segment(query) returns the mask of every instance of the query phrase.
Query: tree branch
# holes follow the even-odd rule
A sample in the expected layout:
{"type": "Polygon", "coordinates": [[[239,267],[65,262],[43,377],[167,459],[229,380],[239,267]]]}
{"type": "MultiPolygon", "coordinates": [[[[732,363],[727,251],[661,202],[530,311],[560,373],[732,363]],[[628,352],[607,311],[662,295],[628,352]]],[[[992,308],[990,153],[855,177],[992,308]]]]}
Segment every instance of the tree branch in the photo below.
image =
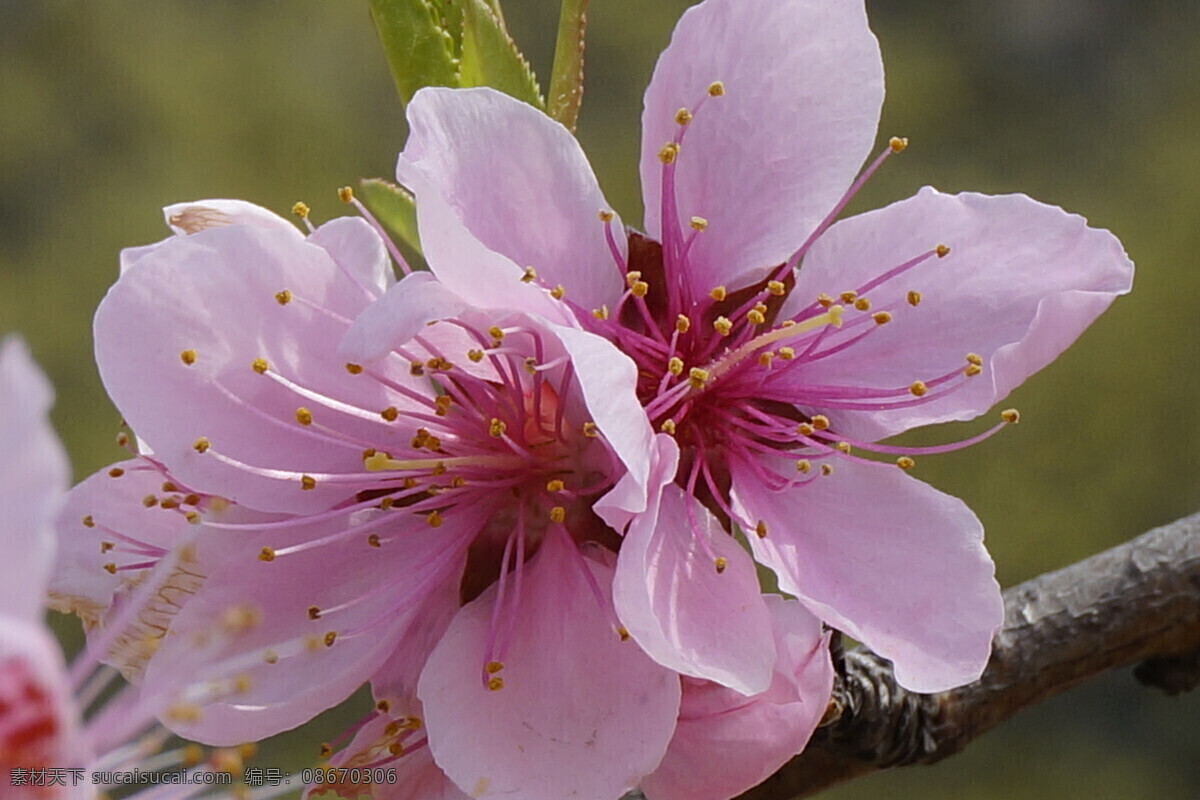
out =
{"type": "Polygon", "coordinates": [[[833,703],[841,711],[814,736],[807,749],[765,782],[741,796],[741,800],[798,800],[841,782],[895,766],[932,763],[960,751],[974,739],[1020,711],[1106,671],[1141,662],[1134,674],[1140,681],[1173,694],[1200,684],[1200,513],[1151,531],[1126,543],[1055,572],[1045,574],[1005,591],[1006,621],[995,640],[992,657],[982,678],[973,684],[935,695],[916,695],[896,685],[889,662],[860,647],[841,655],[833,703]]]}

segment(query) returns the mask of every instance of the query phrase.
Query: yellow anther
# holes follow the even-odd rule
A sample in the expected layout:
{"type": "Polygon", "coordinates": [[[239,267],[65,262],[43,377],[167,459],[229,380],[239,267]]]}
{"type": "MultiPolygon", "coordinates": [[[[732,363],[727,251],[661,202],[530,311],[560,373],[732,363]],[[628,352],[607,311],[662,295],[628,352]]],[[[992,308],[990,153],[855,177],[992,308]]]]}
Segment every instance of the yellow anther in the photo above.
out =
{"type": "Polygon", "coordinates": [[[291,301],[292,295],[290,291],[285,289],[276,293],[274,296],[277,302],[281,305],[285,305],[291,301]]]}
{"type": "Polygon", "coordinates": [[[189,524],[199,524],[201,521],[201,515],[197,512],[193,511],[189,511],[184,514],[185,518],[189,524]]]}
{"type": "Polygon", "coordinates": [[[498,438],[504,435],[507,426],[505,422],[498,418],[491,418],[489,425],[489,435],[494,438],[498,438]]]}
{"type": "Polygon", "coordinates": [[[424,364],[418,361],[412,361],[410,364],[409,372],[411,376],[418,377],[424,376],[425,372],[424,364]]]}
{"type": "Polygon", "coordinates": [[[815,426],[810,423],[799,423],[796,428],[796,432],[802,436],[808,437],[813,435],[816,430],[815,426]]]}
{"type": "Polygon", "coordinates": [[[771,351],[765,351],[759,355],[758,362],[761,367],[768,368],[770,367],[774,359],[775,353],[771,351]]]}
{"type": "Polygon", "coordinates": [[[784,346],[779,348],[778,353],[780,357],[785,360],[792,360],[795,356],[795,352],[793,348],[789,346],[784,346]]]}
{"type": "Polygon", "coordinates": [[[818,304],[825,308],[831,307],[836,299],[826,293],[822,293],[817,296],[816,301],[818,304]]]}
{"type": "Polygon", "coordinates": [[[720,302],[726,299],[727,294],[727,290],[725,286],[721,285],[722,286],[717,286],[710,290],[709,295],[714,301],[720,302]]]}
{"type": "Polygon", "coordinates": [[[821,464],[821,473],[824,477],[833,474],[833,466],[828,464],[821,464]]]}
{"type": "Polygon", "coordinates": [[[697,216],[692,216],[690,219],[689,224],[692,229],[698,232],[702,232],[706,230],[708,226],[708,222],[705,218],[697,216]]]}
{"type": "Polygon", "coordinates": [[[333,751],[332,745],[328,743],[321,743],[319,749],[319,757],[323,759],[328,759],[332,755],[333,751]]]}
{"type": "Polygon", "coordinates": [[[115,543],[108,541],[102,541],[100,549],[101,554],[109,552],[115,548],[115,543]]]}
{"type": "Polygon", "coordinates": [[[115,438],[115,441],[118,447],[126,447],[129,443],[129,436],[123,432],[119,432],[115,438]]]}
{"type": "Polygon", "coordinates": [[[317,484],[316,480],[311,475],[302,475],[300,481],[302,490],[306,491],[315,489],[317,484]]]}
{"type": "Polygon", "coordinates": [[[297,201],[292,208],[292,213],[300,219],[305,219],[309,216],[310,210],[309,206],[305,203],[301,201],[297,201]]]}
{"type": "Polygon", "coordinates": [[[550,509],[549,516],[550,521],[556,523],[561,523],[565,521],[566,509],[562,506],[555,506],[550,509]]]}
{"type": "Polygon", "coordinates": [[[357,375],[363,373],[363,367],[358,364],[348,362],[344,365],[347,372],[352,375],[357,375]]]}
{"type": "Polygon", "coordinates": [[[641,279],[642,273],[636,270],[632,270],[626,273],[625,279],[627,286],[631,288],[635,283],[641,279]]]}
{"type": "Polygon", "coordinates": [[[869,299],[864,297],[861,297],[854,301],[854,308],[859,311],[868,311],[871,307],[871,303],[869,299]]]}
{"type": "Polygon", "coordinates": [[[560,479],[552,479],[546,483],[546,490],[549,492],[560,492],[564,490],[566,484],[560,479]]]}
{"type": "Polygon", "coordinates": [[[685,365],[683,361],[679,357],[673,356],[668,360],[668,372],[672,375],[677,376],[682,373],[685,365]]]}
{"type": "Polygon", "coordinates": [[[882,311],[872,314],[872,318],[878,326],[890,322],[893,318],[891,313],[886,311],[882,311]]]}
{"type": "Polygon", "coordinates": [[[755,527],[755,533],[760,538],[766,538],[768,531],[767,524],[762,520],[758,520],[755,527]]]}
{"type": "Polygon", "coordinates": [[[488,679],[487,684],[487,688],[491,691],[498,691],[504,688],[504,679],[498,676],[495,676],[488,679]]]}
{"type": "Polygon", "coordinates": [[[770,280],[767,284],[767,289],[770,294],[774,296],[781,296],[785,294],[786,288],[785,284],[783,282],[776,280],[770,280]]]}
{"type": "Polygon", "coordinates": [[[467,356],[469,360],[475,363],[481,362],[484,356],[484,352],[479,349],[472,349],[467,351],[467,356]]]}
{"type": "Polygon", "coordinates": [[[582,426],[582,432],[585,437],[591,438],[595,438],[599,436],[598,426],[592,421],[585,421],[582,426]]]}
{"type": "Polygon", "coordinates": [[[676,429],[676,423],[671,419],[667,419],[661,424],[660,428],[661,432],[671,435],[675,435],[676,429]]]}
{"type": "Polygon", "coordinates": [[[849,304],[854,302],[858,298],[857,292],[850,290],[839,293],[839,297],[842,302],[849,304]]]}
{"type": "Polygon", "coordinates": [[[200,437],[195,440],[192,446],[195,451],[199,453],[204,453],[210,448],[210,443],[208,439],[204,437],[200,437]]]}
{"type": "MultiPolygon", "coordinates": [[[[431,471],[432,476],[439,476],[446,473],[448,468],[446,466],[443,461],[437,461],[431,471]]],[[[432,486],[431,489],[432,492],[432,486]]]]}
{"type": "Polygon", "coordinates": [[[196,766],[204,760],[204,751],[198,744],[190,743],[182,748],[182,763],[184,767],[189,768],[196,766]]]}
{"type": "Polygon", "coordinates": [[[455,476],[451,481],[451,488],[461,488],[466,485],[466,479],[461,476],[455,476]]]}
{"type": "Polygon", "coordinates": [[[811,420],[813,427],[820,431],[827,430],[830,425],[830,421],[828,417],[824,415],[818,414],[812,417],[811,420]]]}
{"type": "Polygon", "coordinates": [[[630,289],[632,294],[636,297],[644,297],[648,294],[649,286],[647,282],[639,280],[632,283],[630,289]]]}
{"type": "Polygon", "coordinates": [[[103,569],[111,574],[115,574],[117,570],[117,566],[114,562],[110,562],[103,565],[103,569]]]}
{"type": "Polygon", "coordinates": [[[311,412],[308,408],[302,407],[296,408],[295,417],[297,422],[304,426],[312,425],[313,417],[311,412]]]}
{"type": "Polygon", "coordinates": [[[1001,418],[1005,423],[1014,424],[1018,423],[1020,419],[1020,415],[1018,410],[1014,408],[1010,408],[1001,412],[1001,418]]]}
{"type": "Polygon", "coordinates": [[[715,570],[719,574],[723,573],[726,569],[728,564],[727,559],[723,557],[717,557],[714,561],[715,570]]]}
{"type": "Polygon", "coordinates": [[[602,304],[599,308],[592,309],[591,313],[594,318],[601,320],[606,320],[609,316],[609,310],[606,304],[602,304]]]}
{"type": "Polygon", "coordinates": [[[275,558],[275,552],[272,548],[263,546],[258,556],[258,559],[265,562],[272,562],[275,558]]]}
{"type": "Polygon", "coordinates": [[[550,294],[554,299],[561,300],[565,295],[565,288],[560,284],[550,290],[550,294]]]}
{"type": "Polygon", "coordinates": [[[314,605],[307,608],[307,615],[310,620],[316,620],[321,617],[321,613],[320,608],[314,605]]]}
{"type": "Polygon", "coordinates": [[[631,635],[627,628],[623,626],[621,626],[616,629],[618,636],[622,642],[629,641],[631,635]]]}
{"type": "Polygon", "coordinates": [[[915,307],[919,305],[923,296],[919,291],[911,290],[907,292],[906,299],[909,305],[915,307]]]}
{"type": "Polygon", "coordinates": [[[947,246],[943,244],[939,244],[935,249],[936,254],[938,258],[943,258],[951,252],[951,249],[947,246]]]}
{"type": "Polygon", "coordinates": [[[354,195],[352,187],[347,185],[338,189],[338,198],[344,203],[349,204],[354,200],[354,195]]]}
{"type": "Polygon", "coordinates": [[[453,366],[452,364],[441,357],[435,357],[427,360],[425,366],[431,369],[445,371],[449,371],[453,366]]]}
{"type": "Polygon", "coordinates": [[[903,151],[908,145],[908,139],[904,137],[893,137],[889,139],[889,147],[893,153],[898,153],[903,151]]]}
{"type": "Polygon", "coordinates": [[[680,108],[676,113],[674,117],[675,122],[680,125],[686,125],[693,119],[693,115],[688,108],[680,108]]]}
{"type": "Polygon", "coordinates": [[[968,377],[973,377],[983,372],[982,367],[974,364],[969,364],[963,369],[963,374],[968,377]]]}
{"type": "Polygon", "coordinates": [[[732,330],[733,324],[727,317],[719,316],[713,323],[714,330],[722,337],[729,336],[732,330]]]}
{"type": "Polygon", "coordinates": [[[488,674],[493,675],[503,670],[504,666],[502,662],[496,661],[490,661],[485,665],[485,669],[488,674]]]}
{"type": "Polygon", "coordinates": [[[897,459],[896,463],[898,467],[904,470],[912,469],[915,465],[915,461],[911,458],[907,456],[902,456],[897,459]]]}
{"type": "Polygon", "coordinates": [[[753,309],[747,313],[747,320],[753,325],[761,325],[766,322],[765,315],[759,309],[753,309]]]}
{"type": "Polygon", "coordinates": [[[663,164],[670,165],[676,160],[680,149],[679,145],[673,142],[669,142],[662,147],[658,153],[658,158],[663,164]]]}
{"type": "Polygon", "coordinates": [[[145,508],[151,508],[155,507],[158,503],[158,498],[153,494],[148,494],[143,498],[142,503],[145,508]]]}
{"type": "Polygon", "coordinates": [[[504,338],[505,334],[501,328],[497,326],[491,326],[488,330],[488,334],[494,339],[500,340],[504,338]]]}
{"type": "Polygon", "coordinates": [[[390,702],[386,699],[382,699],[377,702],[375,707],[377,711],[381,713],[386,714],[390,713],[391,706],[390,702]]]}
{"type": "Polygon", "coordinates": [[[369,471],[379,471],[386,470],[391,460],[386,453],[380,452],[374,452],[369,456],[364,457],[363,461],[365,469],[369,471]]]}
{"type": "Polygon", "coordinates": [[[159,504],[160,508],[167,510],[171,510],[179,508],[180,504],[176,498],[170,497],[161,499],[159,504]]]}
{"type": "Polygon", "coordinates": [[[535,268],[531,266],[526,266],[520,279],[523,283],[529,283],[535,281],[538,277],[535,268]]]}
{"type": "Polygon", "coordinates": [[[435,409],[435,414],[438,416],[446,416],[448,413],[453,401],[451,396],[447,395],[440,395],[434,399],[435,409]]]}
{"type": "Polygon", "coordinates": [[[108,475],[112,478],[117,478],[121,477],[125,474],[125,470],[119,467],[114,467],[108,470],[108,475]]]}
{"type": "Polygon", "coordinates": [[[835,444],[835,449],[836,449],[844,454],[848,454],[852,451],[852,447],[850,443],[844,441],[840,441],[835,444]]]}
{"type": "Polygon", "coordinates": [[[190,366],[195,363],[197,356],[196,350],[191,349],[185,349],[180,354],[180,359],[185,365],[190,366]]]}
{"type": "Polygon", "coordinates": [[[603,209],[598,212],[598,216],[601,221],[607,223],[611,222],[615,216],[611,210],[603,209]]]}
{"type": "Polygon", "coordinates": [[[689,370],[689,383],[692,388],[697,389],[702,389],[709,378],[709,372],[703,368],[694,367],[689,370]]]}
{"type": "Polygon", "coordinates": [[[259,374],[265,374],[269,368],[268,362],[263,358],[255,358],[251,365],[253,370],[259,374]]]}
{"type": "Polygon", "coordinates": [[[723,82],[719,81],[715,81],[710,84],[707,91],[709,95],[715,97],[724,95],[725,89],[723,82]]]}
{"type": "Polygon", "coordinates": [[[367,542],[370,547],[377,548],[381,547],[381,542],[380,538],[378,534],[372,533],[367,538],[367,542]]]}
{"type": "Polygon", "coordinates": [[[182,704],[170,707],[167,711],[167,717],[173,721],[183,723],[193,723],[198,721],[201,716],[201,711],[200,707],[193,704],[182,704]]]}
{"type": "Polygon", "coordinates": [[[173,483],[169,481],[164,481],[161,485],[161,491],[168,493],[175,492],[179,491],[178,487],[173,483]]]}
{"type": "Polygon", "coordinates": [[[686,333],[690,328],[690,318],[683,314],[679,314],[676,319],[675,328],[678,333],[682,334],[686,333]]]}
{"type": "Polygon", "coordinates": [[[913,382],[909,387],[909,392],[916,397],[921,397],[927,394],[928,388],[924,382],[919,380],[913,382]]]}
{"type": "Polygon", "coordinates": [[[796,470],[802,473],[806,474],[810,472],[812,465],[810,461],[806,459],[801,459],[796,461],[796,470]]]}
{"type": "Polygon", "coordinates": [[[431,527],[435,528],[440,527],[443,522],[443,518],[438,510],[434,510],[425,517],[427,524],[431,527]]]}
{"type": "Polygon", "coordinates": [[[323,642],[326,647],[332,647],[335,642],[337,637],[337,632],[331,631],[326,633],[323,639],[323,642]]]}
{"type": "Polygon", "coordinates": [[[389,422],[395,421],[399,415],[398,409],[394,406],[389,406],[381,411],[380,414],[381,418],[389,422]]]}

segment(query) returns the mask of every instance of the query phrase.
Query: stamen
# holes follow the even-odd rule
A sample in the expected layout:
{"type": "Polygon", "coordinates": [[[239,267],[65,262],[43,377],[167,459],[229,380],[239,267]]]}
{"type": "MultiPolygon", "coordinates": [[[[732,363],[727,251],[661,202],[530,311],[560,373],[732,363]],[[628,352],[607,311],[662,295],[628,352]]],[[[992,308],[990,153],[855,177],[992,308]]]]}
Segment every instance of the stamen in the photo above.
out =
{"type": "Polygon", "coordinates": [[[194,364],[197,358],[197,354],[195,350],[191,349],[185,349],[180,354],[180,359],[185,365],[190,366],[194,364]]]}

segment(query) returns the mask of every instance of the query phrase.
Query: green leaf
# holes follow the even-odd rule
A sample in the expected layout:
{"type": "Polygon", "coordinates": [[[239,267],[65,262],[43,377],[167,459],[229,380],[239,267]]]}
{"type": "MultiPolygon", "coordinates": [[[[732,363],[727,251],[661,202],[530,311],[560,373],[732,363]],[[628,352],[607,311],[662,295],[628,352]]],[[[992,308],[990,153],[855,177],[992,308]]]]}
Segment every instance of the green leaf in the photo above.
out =
{"type": "Polygon", "coordinates": [[[502,22],[485,0],[462,0],[463,28],[460,79],[460,86],[489,86],[540,108],[546,107],[537,80],[530,66],[506,31],[502,22]]]}
{"type": "Polygon", "coordinates": [[[563,0],[560,16],[555,54],[548,97],[548,114],[570,130],[575,129],[583,94],[584,66],[584,53],[587,0],[563,0]]]}
{"type": "MultiPolygon", "coordinates": [[[[422,253],[419,238],[416,218],[415,201],[413,195],[403,188],[381,178],[369,178],[359,181],[359,198],[396,242],[406,248],[409,253],[419,259],[422,253]]],[[[415,269],[420,265],[410,258],[410,263],[415,269]]]]}
{"type": "Polygon", "coordinates": [[[456,28],[448,27],[442,0],[370,0],[370,11],[381,40],[393,78],[403,102],[407,103],[418,89],[427,86],[441,86],[458,87],[460,83],[455,54],[457,47],[456,28]]]}

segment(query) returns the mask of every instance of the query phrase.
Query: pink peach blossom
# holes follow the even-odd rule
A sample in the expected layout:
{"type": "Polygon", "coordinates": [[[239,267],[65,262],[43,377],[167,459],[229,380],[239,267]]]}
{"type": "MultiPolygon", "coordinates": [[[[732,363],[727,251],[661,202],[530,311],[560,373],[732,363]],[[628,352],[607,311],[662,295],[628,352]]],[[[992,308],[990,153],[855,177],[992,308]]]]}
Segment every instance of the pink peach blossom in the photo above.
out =
{"type": "Polygon", "coordinates": [[[605,517],[624,532],[614,576],[614,606],[621,621],[646,652],[669,669],[751,695],[769,689],[777,657],[768,606],[758,595],[751,556],[818,617],[894,661],[899,682],[916,691],[935,692],[976,679],[986,664],[1003,607],[980,523],[964,503],[904,474],[919,455],[950,450],[987,436],[925,450],[884,444],[879,440],[919,425],[977,418],[1066,348],[1131,283],[1132,266],[1115,237],[1080,218],[1023,196],[946,195],[929,188],[887,208],[834,222],[860,185],[907,142],[893,138],[856,178],[873,145],[884,90],[880,54],[860,0],[706,0],[684,13],[645,93],[641,166],[646,233],[626,229],[605,200],[577,140],[540,111],[489,89],[423,89],[409,106],[410,138],[398,162],[398,180],[416,193],[422,246],[436,279],[465,306],[527,309],[610,340],[638,366],[637,394],[654,429],[673,438],[672,448],[656,443],[651,459],[679,461],[660,500],[640,512],[613,511],[605,517]],[[731,522],[748,534],[750,554],[729,539],[731,522]]]}

